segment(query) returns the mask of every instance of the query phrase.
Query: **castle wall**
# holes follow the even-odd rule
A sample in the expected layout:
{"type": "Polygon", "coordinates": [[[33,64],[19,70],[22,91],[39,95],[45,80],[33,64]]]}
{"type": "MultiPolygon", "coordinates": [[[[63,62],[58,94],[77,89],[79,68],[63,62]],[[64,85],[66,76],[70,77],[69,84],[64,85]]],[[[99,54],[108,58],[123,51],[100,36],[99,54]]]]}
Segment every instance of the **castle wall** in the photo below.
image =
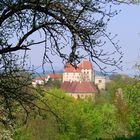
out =
{"type": "Polygon", "coordinates": [[[66,81],[72,82],[73,81],[80,81],[81,79],[81,73],[76,73],[68,72],[64,72],[63,75],[63,82],[66,81]]]}
{"type": "Polygon", "coordinates": [[[105,90],[106,81],[106,77],[100,76],[95,76],[95,85],[97,85],[100,91],[101,90],[105,90]]]}
{"type": "Polygon", "coordinates": [[[75,98],[76,99],[80,98],[83,99],[87,98],[91,98],[95,100],[95,93],[66,93],[69,95],[75,98]]]}

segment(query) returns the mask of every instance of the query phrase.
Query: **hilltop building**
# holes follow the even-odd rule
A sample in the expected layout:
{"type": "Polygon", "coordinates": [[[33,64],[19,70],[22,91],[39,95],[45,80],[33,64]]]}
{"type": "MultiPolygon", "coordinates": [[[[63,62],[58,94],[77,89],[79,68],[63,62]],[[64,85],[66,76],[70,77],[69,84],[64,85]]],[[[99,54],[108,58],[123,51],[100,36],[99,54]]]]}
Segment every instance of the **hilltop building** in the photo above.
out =
{"type": "Polygon", "coordinates": [[[57,81],[62,81],[62,74],[48,74],[48,78],[47,76],[48,80],[51,79],[52,81],[59,80],[57,81]]]}
{"type": "Polygon", "coordinates": [[[37,77],[33,79],[32,84],[35,88],[36,86],[37,85],[44,85],[42,84],[47,83],[48,79],[47,77],[37,77]]]}
{"type": "Polygon", "coordinates": [[[105,90],[106,86],[106,84],[107,78],[105,76],[101,76],[97,75],[95,77],[95,81],[94,81],[96,86],[97,86],[99,90],[105,90]]]}
{"type": "Polygon", "coordinates": [[[77,99],[78,98],[82,98],[91,97],[95,98],[95,94],[97,91],[96,87],[94,83],[95,72],[94,71],[92,65],[90,61],[86,59],[84,59],[76,68],[74,67],[70,64],[66,64],[64,68],[63,78],[63,82],[61,88],[61,89],[71,96],[77,99]]]}
{"type": "Polygon", "coordinates": [[[91,62],[89,60],[85,59],[76,67],[76,68],[69,64],[67,64],[64,66],[63,81],[64,82],[85,82],[83,81],[90,82],[94,82],[96,86],[97,86],[99,90],[105,90],[106,81],[106,77],[102,75],[96,75],[91,62]]]}
{"type": "Polygon", "coordinates": [[[92,82],[87,81],[86,83],[86,81],[80,82],[76,82],[78,81],[72,82],[66,81],[62,83],[61,88],[63,91],[64,91],[69,95],[75,98],[76,99],[80,98],[85,99],[83,98],[93,97],[91,98],[95,99],[95,94],[97,91],[96,87],[95,86],[92,82]]]}
{"type": "Polygon", "coordinates": [[[93,70],[92,65],[90,61],[86,59],[85,59],[82,61],[83,62],[78,65],[77,66],[76,68],[69,64],[66,64],[64,68],[63,78],[63,82],[67,81],[68,82],[73,82],[77,81],[78,82],[87,81],[92,82],[94,79],[95,75],[93,70]]]}
{"type": "Polygon", "coordinates": [[[85,59],[79,64],[78,64],[76,68],[72,66],[73,65],[67,63],[64,67],[64,71],[63,74],[48,74],[48,76],[46,77],[36,77],[35,80],[34,78],[32,83],[35,87],[38,84],[43,84],[48,82],[49,80],[56,81],[58,80],[62,82],[62,87],[61,85],[62,90],[63,90],[76,98],[80,97],[83,98],[88,97],[86,96],[92,95],[93,97],[93,93],[97,92],[97,88],[99,90],[105,90],[106,81],[107,81],[106,77],[102,75],[97,75],[94,70],[92,64],[89,60],[85,59]]]}
{"type": "Polygon", "coordinates": [[[33,79],[32,84],[35,88],[36,85],[43,85],[49,81],[49,80],[56,81],[62,81],[62,74],[48,74],[48,76],[46,77],[37,77],[33,79]]]}

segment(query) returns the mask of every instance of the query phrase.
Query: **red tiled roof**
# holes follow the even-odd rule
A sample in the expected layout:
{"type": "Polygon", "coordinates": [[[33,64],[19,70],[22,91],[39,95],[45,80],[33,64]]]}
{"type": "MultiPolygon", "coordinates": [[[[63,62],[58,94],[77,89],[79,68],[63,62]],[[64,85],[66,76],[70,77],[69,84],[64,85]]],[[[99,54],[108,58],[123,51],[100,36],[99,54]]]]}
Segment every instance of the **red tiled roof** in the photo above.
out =
{"type": "Polygon", "coordinates": [[[62,90],[68,93],[95,93],[97,90],[95,86],[92,82],[64,82],[63,84],[62,82],[61,88],[62,90]]]}
{"type": "Polygon", "coordinates": [[[90,61],[86,59],[85,58],[79,66],[80,67],[83,69],[92,69],[92,65],[90,61]]]}
{"type": "Polygon", "coordinates": [[[72,72],[73,74],[73,72],[77,73],[81,72],[81,68],[79,67],[76,68],[74,67],[70,64],[66,64],[64,68],[64,72],[72,72]]]}
{"type": "Polygon", "coordinates": [[[70,64],[66,64],[64,68],[64,72],[68,72],[77,73],[81,72],[82,69],[92,69],[92,65],[90,61],[86,59],[85,59],[81,62],[83,63],[80,63],[77,67],[77,68],[74,67],[70,64]]]}
{"type": "Polygon", "coordinates": [[[62,78],[62,74],[49,74],[47,75],[51,77],[49,78],[62,78]]]}
{"type": "Polygon", "coordinates": [[[32,80],[34,81],[38,80],[39,81],[43,81],[47,79],[46,77],[37,77],[32,80]]]}

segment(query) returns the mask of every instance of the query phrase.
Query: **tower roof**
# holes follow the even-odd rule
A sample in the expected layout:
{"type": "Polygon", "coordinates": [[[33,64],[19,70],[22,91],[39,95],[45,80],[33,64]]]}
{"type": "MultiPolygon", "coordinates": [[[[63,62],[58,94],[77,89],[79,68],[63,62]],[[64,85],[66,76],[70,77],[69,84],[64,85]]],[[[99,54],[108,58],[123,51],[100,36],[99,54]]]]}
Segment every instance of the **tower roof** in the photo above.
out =
{"type": "Polygon", "coordinates": [[[84,59],[80,65],[78,66],[81,67],[83,69],[92,69],[92,65],[90,61],[88,59],[84,59]]]}
{"type": "Polygon", "coordinates": [[[70,64],[66,64],[64,68],[64,72],[69,72],[76,73],[80,73],[81,71],[81,69],[78,65],[77,68],[74,67],[70,64]]]}
{"type": "Polygon", "coordinates": [[[78,65],[77,64],[77,68],[73,67],[71,64],[67,63],[64,68],[64,72],[69,72],[76,73],[80,73],[82,69],[89,69],[87,70],[92,69],[92,64],[89,60],[85,59],[78,65]]]}

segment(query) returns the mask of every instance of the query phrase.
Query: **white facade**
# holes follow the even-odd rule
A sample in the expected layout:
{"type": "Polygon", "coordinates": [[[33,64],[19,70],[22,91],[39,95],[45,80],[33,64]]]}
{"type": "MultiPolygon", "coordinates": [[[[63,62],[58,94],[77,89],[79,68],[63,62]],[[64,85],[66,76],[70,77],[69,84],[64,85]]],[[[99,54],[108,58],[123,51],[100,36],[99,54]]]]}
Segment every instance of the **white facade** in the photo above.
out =
{"type": "Polygon", "coordinates": [[[40,78],[35,78],[32,82],[32,84],[35,88],[36,86],[37,85],[42,85],[46,83],[47,83],[48,79],[49,78],[42,78],[38,77],[40,78]]]}
{"type": "Polygon", "coordinates": [[[81,72],[64,72],[63,75],[63,82],[66,81],[72,82],[73,81],[78,81],[76,82],[83,81],[93,81],[94,80],[93,77],[93,73],[92,69],[90,70],[86,69],[82,69],[81,72]]]}
{"type": "Polygon", "coordinates": [[[106,81],[106,77],[104,76],[95,76],[95,85],[97,85],[99,90],[105,90],[106,81]]]}
{"type": "Polygon", "coordinates": [[[82,74],[81,73],[77,73],[73,72],[75,73],[69,72],[64,72],[63,75],[63,82],[66,81],[72,82],[73,81],[78,81],[76,82],[81,81],[82,77],[82,74]]]}
{"type": "Polygon", "coordinates": [[[79,64],[77,69],[76,69],[72,66],[69,64],[65,66],[63,76],[63,82],[82,82],[84,81],[89,82],[87,81],[91,82],[94,82],[97,86],[99,90],[105,90],[106,82],[107,80],[105,76],[99,76],[95,75],[95,71],[93,69],[91,62],[85,59],[86,60],[81,61],[83,62],[79,64]]]}
{"type": "Polygon", "coordinates": [[[72,82],[77,81],[77,82],[84,81],[90,81],[90,82],[94,81],[94,73],[91,62],[87,60],[82,60],[84,61],[80,64],[79,64],[77,69],[76,69],[72,66],[70,64],[66,65],[66,67],[64,69],[63,78],[63,82],[68,81],[68,82],[72,82]]]}
{"type": "Polygon", "coordinates": [[[94,80],[93,77],[94,79],[93,74],[93,70],[91,69],[83,69],[81,70],[82,74],[82,81],[93,81],[94,80]]]}
{"type": "Polygon", "coordinates": [[[87,98],[91,98],[95,99],[95,93],[66,93],[69,95],[75,98],[76,99],[80,98],[83,99],[87,98]]]}

